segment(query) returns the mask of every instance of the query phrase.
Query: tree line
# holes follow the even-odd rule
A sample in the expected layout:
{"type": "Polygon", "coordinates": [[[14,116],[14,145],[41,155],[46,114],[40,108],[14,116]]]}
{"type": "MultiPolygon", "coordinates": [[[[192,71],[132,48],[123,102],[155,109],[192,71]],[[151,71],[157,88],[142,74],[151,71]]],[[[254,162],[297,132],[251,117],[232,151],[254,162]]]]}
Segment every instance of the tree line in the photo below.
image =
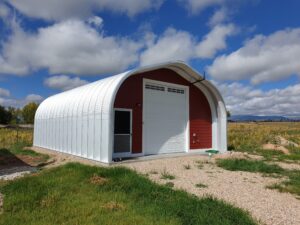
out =
{"type": "Polygon", "coordinates": [[[33,102],[30,102],[22,108],[9,107],[5,107],[0,105],[0,124],[33,124],[34,122],[34,118],[36,111],[39,105],[33,102]]]}

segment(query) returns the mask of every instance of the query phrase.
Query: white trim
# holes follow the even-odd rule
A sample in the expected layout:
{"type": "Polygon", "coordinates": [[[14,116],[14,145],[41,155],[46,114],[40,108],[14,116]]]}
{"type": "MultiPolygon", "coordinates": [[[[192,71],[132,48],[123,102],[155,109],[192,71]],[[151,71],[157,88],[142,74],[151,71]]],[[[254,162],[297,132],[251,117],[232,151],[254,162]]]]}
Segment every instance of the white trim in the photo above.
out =
{"type": "MultiPolygon", "coordinates": [[[[113,157],[129,157],[126,155],[132,155],[132,122],[133,124],[132,117],[133,119],[132,114],[132,109],[126,108],[114,108],[114,119],[115,117],[115,112],[118,111],[123,111],[130,112],[130,152],[115,153],[113,148],[113,157]]],[[[115,138],[115,134],[116,135],[114,131],[113,132],[113,139],[115,138]]],[[[119,135],[129,135],[127,134],[116,134],[119,135]]],[[[114,128],[114,123],[113,126],[114,128]]],[[[113,122],[115,122],[114,120],[113,122]]]]}
{"type": "MultiPolygon", "coordinates": [[[[144,103],[145,97],[145,87],[146,83],[150,83],[164,86],[169,87],[173,87],[183,89],[185,93],[186,109],[186,122],[187,120],[185,131],[185,149],[186,150],[182,151],[188,153],[190,149],[190,128],[189,123],[190,119],[189,114],[189,86],[183,85],[167,82],[149,79],[147,78],[143,78],[143,87],[142,85],[143,90],[141,91],[143,91],[142,96],[143,94],[142,113],[142,152],[144,156],[145,154],[145,128],[144,124],[145,112],[145,101],[144,103]]],[[[162,153],[165,154],[172,154],[170,153],[162,153]]],[[[165,91],[167,92],[167,88],[165,91]]]]}

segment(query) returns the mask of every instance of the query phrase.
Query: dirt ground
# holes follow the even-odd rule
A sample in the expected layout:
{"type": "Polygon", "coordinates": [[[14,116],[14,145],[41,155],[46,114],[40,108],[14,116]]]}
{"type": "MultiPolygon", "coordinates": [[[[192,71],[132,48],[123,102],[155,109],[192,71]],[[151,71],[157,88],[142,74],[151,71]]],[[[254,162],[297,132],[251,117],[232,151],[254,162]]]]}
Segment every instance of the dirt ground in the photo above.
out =
{"type": "MultiPolygon", "coordinates": [[[[228,171],[216,166],[213,159],[203,155],[188,155],[179,157],[147,160],[143,161],[130,161],[120,164],[114,164],[114,166],[124,166],[135,170],[139,173],[147,175],[152,181],[162,184],[169,182],[173,183],[175,189],[182,189],[200,197],[209,195],[228,202],[249,212],[259,223],[269,225],[300,225],[300,200],[294,195],[287,193],[281,193],[276,190],[267,189],[266,186],[280,182],[282,178],[265,177],[258,173],[253,173],[237,171],[228,171]],[[172,180],[166,180],[161,178],[162,173],[167,173],[176,177],[172,180]],[[196,184],[203,184],[198,188],[196,184]]],[[[49,154],[52,159],[51,163],[44,167],[49,168],[56,166],[72,161],[80,162],[88,165],[107,166],[101,163],[62,153],[41,149],[34,149],[39,152],[49,154]]],[[[242,152],[235,155],[227,156],[221,155],[218,157],[252,157],[251,155],[244,156],[242,152]]],[[[300,168],[296,164],[295,168],[300,168]]]]}

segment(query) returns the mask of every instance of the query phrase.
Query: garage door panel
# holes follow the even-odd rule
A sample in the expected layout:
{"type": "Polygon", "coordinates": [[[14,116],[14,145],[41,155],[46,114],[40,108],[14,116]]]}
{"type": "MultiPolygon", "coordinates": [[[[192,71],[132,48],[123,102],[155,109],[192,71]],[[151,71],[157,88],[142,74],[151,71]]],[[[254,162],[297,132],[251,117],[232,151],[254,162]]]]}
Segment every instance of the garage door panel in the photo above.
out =
{"type": "Polygon", "coordinates": [[[173,84],[162,85],[158,84],[157,87],[152,82],[151,84],[153,89],[144,88],[144,150],[145,154],[154,154],[178,152],[184,152],[186,149],[186,132],[188,119],[187,98],[187,92],[185,88],[177,88],[171,85],[173,84]],[[178,91],[183,93],[168,92],[168,88],[172,88],[173,91],[178,91]]]}

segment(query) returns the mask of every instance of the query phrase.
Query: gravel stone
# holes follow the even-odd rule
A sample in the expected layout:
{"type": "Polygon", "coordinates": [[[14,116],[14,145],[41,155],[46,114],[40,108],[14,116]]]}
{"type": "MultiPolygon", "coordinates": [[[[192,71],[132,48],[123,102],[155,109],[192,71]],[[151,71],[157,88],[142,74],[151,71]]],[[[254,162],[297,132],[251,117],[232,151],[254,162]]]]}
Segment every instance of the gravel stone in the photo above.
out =
{"type": "Polygon", "coordinates": [[[143,174],[148,174],[150,179],[158,183],[163,184],[167,181],[160,179],[162,171],[166,171],[176,177],[172,182],[174,183],[174,188],[181,189],[201,197],[206,196],[212,196],[230,203],[249,212],[259,223],[269,225],[300,225],[300,201],[294,195],[287,193],[281,193],[276,190],[267,189],[266,186],[282,181],[282,178],[265,177],[258,173],[254,173],[237,171],[228,171],[218,167],[214,163],[214,159],[199,155],[195,156],[172,158],[157,159],[149,161],[137,162],[131,162],[123,165],[143,174]],[[205,188],[196,188],[197,182],[208,186],[205,188]],[[202,162],[203,167],[200,170],[197,165],[202,162]],[[183,165],[190,165],[191,167],[188,171],[183,165]],[[159,174],[153,174],[153,171],[157,171],[159,174]]]}

